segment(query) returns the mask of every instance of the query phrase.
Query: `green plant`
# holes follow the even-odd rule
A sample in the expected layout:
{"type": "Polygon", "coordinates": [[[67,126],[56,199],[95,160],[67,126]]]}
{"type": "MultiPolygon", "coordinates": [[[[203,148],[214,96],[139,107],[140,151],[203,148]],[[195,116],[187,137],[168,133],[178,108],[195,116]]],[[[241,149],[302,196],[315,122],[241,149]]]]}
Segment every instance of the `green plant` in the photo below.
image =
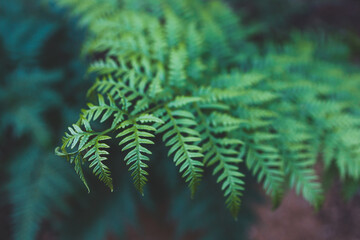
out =
{"type": "MultiPolygon", "coordinates": [[[[139,216],[140,209],[145,209],[161,221],[170,222],[169,227],[174,229],[169,238],[185,238],[186,234],[192,231],[202,232],[201,239],[218,239],[224,235],[234,238],[246,235],[247,226],[253,219],[250,208],[241,209],[241,217],[238,222],[234,222],[225,211],[213,211],[222,207],[221,194],[216,191],[209,200],[207,190],[214,188],[216,183],[210,180],[203,183],[198,191],[196,199],[190,200],[183,183],[179,180],[174,165],[163,161],[167,157],[162,146],[158,144],[152,146],[153,157],[161,162],[151,175],[151,188],[144,189],[146,197],[140,198],[134,189],[122,163],[114,160],[111,167],[119,170],[113,175],[114,193],[109,193],[94,179],[87,177],[92,191],[89,195],[82,187],[71,167],[52,153],[63,132],[63,124],[76,121],[77,111],[84,102],[86,92],[81,90],[88,88],[87,82],[82,80],[84,70],[78,55],[83,34],[79,29],[74,29],[74,20],[64,18],[63,10],[53,5],[43,5],[36,1],[15,0],[0,3],[0,98],[1,102],[0,133],[0,219],[4,220],[0,226],[1,239],[17,239],[22,240],[43,238],[100,240],[110,234],[125,238],[131,228],[141,229],[145,228],[139,216]],[[159,214],[167,203],[171,203],[164,214],[159,214]],[[219,218],[225,226],[221,228],[216,228],[219,218]],[[205,220],[201,217],[208,212],[214,213],[205,220]],[[157,189],[161,189],[160,196],[157,189]]],[[[111,156],[122,158],[121,154],[112,146],[111,156]]],[[[245,207],[250,197],[254,198],[250,192],[243,200],[245,207]]],[[[88,169],[84,169],[84,174],[88,176],[88,169]]],[[[136,231],[141,236],[143,231],[136,231]]]]}
{"type": "Polygon", "coordinates": [[[316,43],[302,36],[295,37],[292,43],[282,48],[267,46],[262,55],[245,39],[254,29],[241,26],[238,18],[230,9],[220,2],[170,1],[88,1],[64,0],[59,3],[69,7],[74,15],[80,16],[80,23],[89,29],[88,39],[82,52],[90,59],[89,71],[98,78],[88,92],[88,108],[83,110],[77,123],[71,126],[63,139],[63,145],[56,150],[57,154],[68,158],[87,187],[82,166],[88,163],[94,174],[112,190],[113,186],[109,168],[105,164],[109,140],[114,136],[127,154],[124,159],[134,180],[135,187],[142,193],[146,182],[150,151],[148,146],[153,143],[154,135],[160,135],[182,176],[188,184],[193,196],[205,169],[211,166],[226,199],[226,205],[235,217],[238,211],[244,186],[243,173],[239,171],[239,166],[245,163],[277,205],[287,187],[292,187],[315,207],[321,205],[323,190],[313,167],[322,153],[326,168],[335,163],[343,179],[350,178],[358,181],[360,173],[359,148],[359,122],[357,96],[359,92],[359,74],[349,66],[338,66],[315,48],[316,43]]]}

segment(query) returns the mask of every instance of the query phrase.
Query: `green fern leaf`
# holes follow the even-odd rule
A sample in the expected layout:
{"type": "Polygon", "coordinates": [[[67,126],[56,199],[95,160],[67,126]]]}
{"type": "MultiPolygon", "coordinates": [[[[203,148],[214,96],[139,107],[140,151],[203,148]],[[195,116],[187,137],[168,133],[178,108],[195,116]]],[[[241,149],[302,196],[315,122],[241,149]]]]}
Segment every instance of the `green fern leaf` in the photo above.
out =
{"type": "Polygon", "coordinates": [[[143,188],[147,180],[146,175],[149,175],[144,169],[149,166],[144,162],[149,161],[149,158],[144,154],[152,154],[149,150],[142,145],[147,144],[154,144],[154,142],[148,139],[155,136],[150,132],[154,132],[157,130],[152,126],[144,123],[163,123],[162,120],[152,115],[146,114],[140,116],[133,120],[127,120],[121,123],[118,129],[125,129],[116,136],[117,138],[121,137],[122,139],[118,145],[126,145],[121,149],[124,151],[129,150],[128,154],[125,156],[124,161],[126,161],[127,165],[130,165],[129,171],[132,171],[132,176],[134,180],[134,184],[137,190],[143,195],[143,188]]]}
{"type": "Polygon", "coordinates": [[[168,155],[174,154],[174,161],[176,166],[180,165],[180,172],[183,172],[182,177],[186,179],[186,182],[189,182],[189,187],[190,187],[192,196],[195,194],[196,188],[199,183],[203,170],[201,167],[204,165],[198,159],[202,157],[201,148],[195,145],[194,144],[200,140],[198,132],[193,128],[197,125],[192,114],[190,112],[182,110],[177,110],[173,111],[169,108],[165,106],[165,111],[162,111],[162,118],[165,124],[158,129],[158,133],[164,133],[163,140],[170,149],[168,155]]]}
{"type": "Polygon", "coordinates": [[[244,182],[241,178],[245,175],[239,172],[238,164],[242,162],[240,155],[236,148],[241,146],[243,142],[237,139],[224,138],[219,138],[216,136],[220,133],[225,133],[228,135],[235,129],[239,127],[241,120],[230,117],[219,113],[215,113],[206,117],[198,107],[197,112],[202,120],[201,125],[197,126],[201,135],[201,143],[204,154],[204,163],[208,166],[216,165],[212,175],[219,174],[217,182],[222,182],[222,189],[226,198],[226,202],[227,206],[235,218],[237,217],[240,206],[244,182]],[[224,126],[220,131],[219,126],[224,126]],[[235,125],[234,127],[230,125],[235,125]]]}

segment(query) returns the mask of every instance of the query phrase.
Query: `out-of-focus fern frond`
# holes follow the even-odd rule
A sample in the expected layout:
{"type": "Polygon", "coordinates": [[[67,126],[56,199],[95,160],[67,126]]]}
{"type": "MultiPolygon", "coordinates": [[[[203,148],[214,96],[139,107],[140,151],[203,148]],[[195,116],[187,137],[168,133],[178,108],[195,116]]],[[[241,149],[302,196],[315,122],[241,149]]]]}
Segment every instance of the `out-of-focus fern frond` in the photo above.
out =
{"type": "Polygon", "coordinates": [[[67,207],[62,197],[73,193],[74,189],[73,183],[74,177],[69,169],[51,153],[45,154],[42,153],[43,149],[37,149],[33,147],[21,153],[12,163],[10,167],[10,181],[6,187],[10,194],[9,198],[13,205],[13,209],[14,233],[14,239],[34,239],[44,218],[49,216],[54,209],[65,212],[67,207]]]}

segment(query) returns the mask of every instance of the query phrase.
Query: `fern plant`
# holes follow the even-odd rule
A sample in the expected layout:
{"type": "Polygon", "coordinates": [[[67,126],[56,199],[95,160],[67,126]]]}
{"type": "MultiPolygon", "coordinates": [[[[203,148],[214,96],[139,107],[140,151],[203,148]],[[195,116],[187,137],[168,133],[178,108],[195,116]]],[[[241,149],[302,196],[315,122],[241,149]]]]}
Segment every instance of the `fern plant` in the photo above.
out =
{"type": "Polygon", "coordinates": [[[329,166],[335,159],[341,176],[358,180],[360,173],[358,155],[358,114],[356,96],[359,92],[359,76],[355,72],[348,81],[345,67],[338,67],[317,55],[314,47],[306,41],[295,41],[282,49],[266,45],[265,53],[261,53],[246,39],[254,28],[242,26],[238,18],[225,4],[215,1],[208,2],[171,0],[141,1],[99,1],[59,0],[58,4],[70,9],[72,15],[78,16],[80,25],[88,28],[88,38],[82,51],[90,60],[89,72],[98,78],[88,92],[89,106],[81,111],[79,120],[71,126],[63,138],[63,145],[56,149],[56,153],[68,159],[88,189],[83,170],[83,165],[88,165],[96,176],[113,191],[113,185],[110,170],[106,164],[110,139],[114,138],[126,154],[125,159],[137,190],[142,193],[146,182],[151,152],[149,146],[154,144],[154,136],[160,136],[181,175],[188,184],[193,197],[205,170],[211,168],[224,195],[226,204],[233,215],[237,216],[244,187],[244,174],[238,168],[245,164],[262,184],[277,205],[287,187],[293,188],[315,207],[321,205],[323,189],[313,168],[320,153],[324,154],[325,165],[329,166]],[[346,80],[347,85],[341,85],[346,80]]]}

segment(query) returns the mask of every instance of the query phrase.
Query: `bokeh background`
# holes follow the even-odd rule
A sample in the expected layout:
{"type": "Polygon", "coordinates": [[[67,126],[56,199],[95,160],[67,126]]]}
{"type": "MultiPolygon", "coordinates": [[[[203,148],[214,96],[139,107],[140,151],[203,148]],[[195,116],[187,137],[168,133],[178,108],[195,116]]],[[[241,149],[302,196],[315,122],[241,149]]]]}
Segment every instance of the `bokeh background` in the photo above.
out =
{"type": "MultiPolygon", "coordinates": [[[[347,185],[350,190],[345,192],[339,181],[328,181],[324,175],[324,185],[328,188],[324,206],[317,212],[293,192],[289,192],[278,209],[273,210],[270,202],[254,179],[248,173],[247,188],[239,218],[236,222],[225,209],[221,192],[216,190],[214,179],[206,176],[195,199],[191,200],[187,188],[178,177],[177,170],[162,151],[155,151],[148,185],[144,197],[139,196],[133,187],[124,163],[120,161],[111,161],[111,168],[117,170],[114,179],[116,188],[112,194],[93,178],[89,177],[92,191],[89,195],[72,168],[65,160],[55,156],[54,149],[60,143],[65,127],[77,120],[79,109],[85,107],[85,94],[92,81],[91,76],[86,76],[86,59],[80,53],[86,30],[76,27],[76,19],[68,17],[66,10],[56,7],[55,1],[17,0],[8,1],[0,0],[0,239],[39,239],[44,240],[67,239],[91,240],[112,239],[254,239],[262,240],[323,239],[360,239],[360,230],[357,226],[360,219],[360,202],[359,187],[356,183],[347,185]],[[352,199],[343,193],[356,192],[352,199]]],[[[360,63],[360,2],[356,0],[227,0],[235,12],[241,16],[243,23],[258,26],[250,40],[260,48],[271,42],[281,45],[287,43],[295,34],[300,32],[314,38],[330,36],[339,41],[327,47],[331,55],[358,67],[360,63]]],[[[121,156],[118,148],[112,148],[111,156],[121,156]]],[[[322,166],[318,165],[316,170],[322,175],[322,166]]]]}

